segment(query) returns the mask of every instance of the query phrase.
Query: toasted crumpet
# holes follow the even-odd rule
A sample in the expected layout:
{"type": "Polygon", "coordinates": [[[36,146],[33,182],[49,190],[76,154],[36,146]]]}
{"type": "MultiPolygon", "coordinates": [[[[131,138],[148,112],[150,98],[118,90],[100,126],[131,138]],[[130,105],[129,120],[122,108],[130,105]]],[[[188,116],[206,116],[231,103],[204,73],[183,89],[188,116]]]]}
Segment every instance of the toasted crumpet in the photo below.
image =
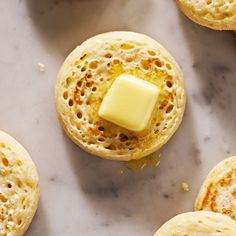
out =
{"type": "Polygon", "coordinates": [[[236,221],[236,156],[235,156],[224,160],[217,165],[211,170],[203,184],[198,195],[196,199],[195,206],[195,210],[205,210],[217,212],[227,215],[236,221]]]}

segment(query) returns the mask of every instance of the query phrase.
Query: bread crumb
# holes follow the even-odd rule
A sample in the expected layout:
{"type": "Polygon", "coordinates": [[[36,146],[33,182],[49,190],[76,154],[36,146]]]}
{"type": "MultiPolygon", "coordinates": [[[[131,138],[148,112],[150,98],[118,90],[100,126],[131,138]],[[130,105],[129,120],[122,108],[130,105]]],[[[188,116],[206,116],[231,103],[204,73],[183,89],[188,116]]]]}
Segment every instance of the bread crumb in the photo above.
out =
{"type": "Polygon", "coordinates": [[[38,63],[38,67],[40,72],[44,72],[45,70],[45,65],[41,63],[38,63]]]}
{"type": "Polygon", "coordinates": [[[118,175],[123,175],[124,171],[121,169],[116,169],[117,176],[118,175]]]}
{"type": "Polygon", "coordinates": [[[188,183],[182,182],[181,185],[181,189],[185,192],[189,192],[190,191],[190,187],[188,183]]]}

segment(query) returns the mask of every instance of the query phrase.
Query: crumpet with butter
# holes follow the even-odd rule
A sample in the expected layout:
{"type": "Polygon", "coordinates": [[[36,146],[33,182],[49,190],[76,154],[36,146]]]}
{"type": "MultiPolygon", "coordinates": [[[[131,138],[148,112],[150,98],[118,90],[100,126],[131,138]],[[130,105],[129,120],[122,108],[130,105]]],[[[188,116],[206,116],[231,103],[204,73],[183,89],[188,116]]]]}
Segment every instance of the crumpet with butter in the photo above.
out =
{"type": "Polygon", "coordinates": [[[133,159],[139,159],[158,150],[169,140],[181,123],[185,107],[186,98],[182,72],[176,62],[164,47],[149,37],[142,34],[130,32],[110,32],[92,37],[77,47],[66,59],[59,72],[55,89],[56,106],[58,117],[66,133],[75,143],[88,152],[107,159],[127,161],[133,159]]]}

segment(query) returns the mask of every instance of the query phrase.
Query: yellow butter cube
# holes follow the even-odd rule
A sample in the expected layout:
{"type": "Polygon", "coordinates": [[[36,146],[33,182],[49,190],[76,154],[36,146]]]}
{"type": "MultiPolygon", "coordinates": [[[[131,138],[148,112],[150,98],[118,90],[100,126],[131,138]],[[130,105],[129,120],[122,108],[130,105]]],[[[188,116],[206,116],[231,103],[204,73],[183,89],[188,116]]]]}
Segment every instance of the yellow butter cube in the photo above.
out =
{"type": "Polygon", "coordinates": [[[148,82],[131,75],[120,75],[116,79],[107,93],[104,98],[100,107],[99,112],[99,116],[104,119],[122,127],[132,131],[140,131],[144,130],[147,126],[151,117],[154,108],[158,98],[159,92],[159,88],[152,84],[148,82]]]}

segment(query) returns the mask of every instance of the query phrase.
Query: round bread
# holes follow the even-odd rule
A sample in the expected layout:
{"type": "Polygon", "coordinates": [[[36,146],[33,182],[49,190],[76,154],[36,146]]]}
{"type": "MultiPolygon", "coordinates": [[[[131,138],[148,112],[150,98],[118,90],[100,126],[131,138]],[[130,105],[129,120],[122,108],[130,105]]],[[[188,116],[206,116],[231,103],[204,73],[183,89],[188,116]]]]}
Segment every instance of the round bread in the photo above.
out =
{"type": "Polygon", "coordinates": [[[203,184],[198,195],[196,199],[195,206],[195,210],[205,210],[217,212],[227,215],[236,221],[236,156],[224,160],[221,162],[211,170],[203,184]]]}
{"type": "Polygon", "coordinates": [[[176,0],[178,5],[185,15],[195,22],[201,25],[217,30],[236,30],[236,1],[234,0],[176,0]]]}
{"type": "Polygon", "coordinates": [[[185,92],[181,70],[175,61],[165,49],[158,43],[154,40],[144,35],[131,32],[109,32],[89,39],[75,49],[67,58],[59,72],[55,90],[56,107],[59,119],[68,136],[83,149],[98,156],[109,159],[127,161],[133,159],[138,159],[148,155],[161,148],[175,132],[181,122],[185,106],[185,92]],[[98,115],[98,110],[105,95],[116,78],[123,73],[133,75],[152,83],[160,88],[160,94],[148,128],[144,131],[140,132],[133,132],[102,119],[98,115]]]}
{"type": "Polygon", "coordinates": [[[0,170],[0,236],[23,236],[32,220],[37,208],[39,197],[39,188],[38,183],[39,179],[36,168],[28,153],[17,141],[4,132],[0,131],[0,163],[1,161],[0,170]]]}
{"type": "Polygon", "coordinates": [[[156,232],[154,236],[236,236],[236,222],[232,220],[227,216],[217,213],[205,211],[198,211],[196,212],[190,212],[181,214],[176,216],[167,222],[156,232]]]}

